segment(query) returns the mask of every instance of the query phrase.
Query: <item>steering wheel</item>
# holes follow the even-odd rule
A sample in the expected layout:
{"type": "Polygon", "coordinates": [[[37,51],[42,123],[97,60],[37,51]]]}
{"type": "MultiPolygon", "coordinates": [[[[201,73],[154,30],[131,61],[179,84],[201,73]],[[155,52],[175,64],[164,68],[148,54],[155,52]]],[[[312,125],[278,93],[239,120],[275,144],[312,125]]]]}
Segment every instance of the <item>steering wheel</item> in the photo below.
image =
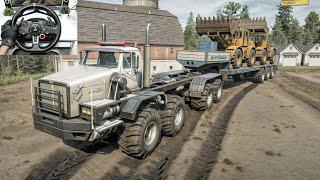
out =
{"type": "Polygon", "coordinates": [[[35,5],[29,5],[22,8],[18,10],[15,14],[12,19],[12,26],[15,26],[18,20],[19,19],[25,16],[37,13],[42,14],[47,16],[47,19],[43,18],[32,18],[25,20],[21,22],[18,34],[16,40],[16,44],[18,48],[28,52],[39,53],[48,51],[54,47],[60,39],[61,31],[61,23],[58,16],[54,11],[47,7],[42,5],[38,5],[34,4],[35,5]]]}

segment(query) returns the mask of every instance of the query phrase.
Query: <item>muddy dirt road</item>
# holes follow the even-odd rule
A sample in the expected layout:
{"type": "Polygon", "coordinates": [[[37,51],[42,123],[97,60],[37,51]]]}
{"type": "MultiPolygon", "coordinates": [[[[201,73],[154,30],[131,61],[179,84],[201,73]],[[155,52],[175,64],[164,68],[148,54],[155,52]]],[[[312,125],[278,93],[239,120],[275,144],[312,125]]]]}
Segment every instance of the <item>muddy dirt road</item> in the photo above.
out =
{"type": "Polygon", "coordinates": [[[137,178],[141,179],[150,178],[158,179],[184,177],[188,177],[192,179],[221,179],[256,178],[260,175],[267,175],[280,171],[276,177],[285,178],[299,177],[302,173],[305,177],[316,178],[316,166],[320,156],[319,128],[320,124],[319,107],[320,86],[305,82],[290,75],[280,74],[277,78],[258,86],[250,82],[232,83],[226,83],[222,102],[216,105],[210,110],[203,113],[188,109],[187,120],[182,132],[175,137],[163,137],[161,143],[152,155],[143,160],[139,160],[129,157],[120,151],[115,141],[110,141],[108,145],[103,143],[96,145],[86,144],[80,146],[76,149],[66,146],[59,140],[51,136],[33,129],[31,113],[30,88],[28,82],[0,88],[0,178],[5,179],[113,179],[137,178]],[[295,162],[305,162],[305,170],[295,162]],[[290,88],[303,83],[305,88],[290,88]]]}

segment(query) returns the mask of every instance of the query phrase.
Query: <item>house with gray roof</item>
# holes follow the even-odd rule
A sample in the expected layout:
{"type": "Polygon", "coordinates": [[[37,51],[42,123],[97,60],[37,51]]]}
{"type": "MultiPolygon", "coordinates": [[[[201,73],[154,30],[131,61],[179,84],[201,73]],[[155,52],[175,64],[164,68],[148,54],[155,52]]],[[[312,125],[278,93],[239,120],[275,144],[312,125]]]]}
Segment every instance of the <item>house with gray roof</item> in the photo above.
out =
{"type": "Polygon", "coordinates": [[[286,66],[301,66],[302,62],[302,57],[303,53],[297,46],[292,43],[291,44],[285,45],[278,45],[277,47],[277,51],[279,54],[279,65],[286,66]]]}
{"type": "Polygon", "coordinates": [[[317,44],[313,44],[307,47],[306,47],[304,55],[303,64],[305,66],[320,66],[320,45],[318,42],[317,44]]]}
{"type": "Polygon", "coordinates": [[[148,23],[151,23],[151,32],[150,36],[152,68],[154,73],[171,70],[181,69],[182,67],[175,61],[177,51],[183,49],[184,45],[182,34],[182,27],[177,17],[168,11],[158,9],[158,0],[125,0],[123,5],[112,4],[80,0],[77,7],[78,17],[78,50],[84,49],[84,48],[96,45],[96,42],[101,40],[101,25],[105,24],[107,28],[107,41],[114,42],[124,41],[130,43],[135,43],[142,53],[145,42],[145,29],[148,23]],[[156,66],[152,64],[157,64],[156,66]]]}

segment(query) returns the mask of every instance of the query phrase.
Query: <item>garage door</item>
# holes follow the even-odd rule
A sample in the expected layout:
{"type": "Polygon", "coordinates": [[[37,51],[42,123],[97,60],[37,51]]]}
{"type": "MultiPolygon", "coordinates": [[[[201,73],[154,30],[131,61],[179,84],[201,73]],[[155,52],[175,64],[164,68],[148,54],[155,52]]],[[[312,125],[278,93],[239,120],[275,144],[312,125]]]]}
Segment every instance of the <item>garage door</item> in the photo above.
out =
{"type": "Polygon", "coordinates": [[[283,66],[296,66],[297,62],[297,56],[289,55],[285,55],[284,57],[283,66]]]}
{"type": "Polygon", "coordinates": [[[320,55],[310,55],[309,66],[320,66],[320,55]]]}

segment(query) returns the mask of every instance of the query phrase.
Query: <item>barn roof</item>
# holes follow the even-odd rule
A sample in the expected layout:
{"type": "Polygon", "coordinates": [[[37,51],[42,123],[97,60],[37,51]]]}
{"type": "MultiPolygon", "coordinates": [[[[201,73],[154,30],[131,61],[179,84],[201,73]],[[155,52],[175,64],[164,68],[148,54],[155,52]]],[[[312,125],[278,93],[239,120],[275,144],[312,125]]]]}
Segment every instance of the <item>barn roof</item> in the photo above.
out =
{"type": "Polygon", "coordinates": [[[84,42],[95,42],[101,39],[101,24],[106,24],[107,28],[107,41],[121,41],[136,42],[139,44],[145,44],[145,28],[148,23],[152,24],[151,28],[150,41],[152,45],[172,45],[183,46],[184,44],[182,36],[182,29],[177,17],[172,14],[168,11],[144,7],[133,7],[111,4],[86,1],[79,1],[77,8],[78,16],[78,40],[84,42]]]}

